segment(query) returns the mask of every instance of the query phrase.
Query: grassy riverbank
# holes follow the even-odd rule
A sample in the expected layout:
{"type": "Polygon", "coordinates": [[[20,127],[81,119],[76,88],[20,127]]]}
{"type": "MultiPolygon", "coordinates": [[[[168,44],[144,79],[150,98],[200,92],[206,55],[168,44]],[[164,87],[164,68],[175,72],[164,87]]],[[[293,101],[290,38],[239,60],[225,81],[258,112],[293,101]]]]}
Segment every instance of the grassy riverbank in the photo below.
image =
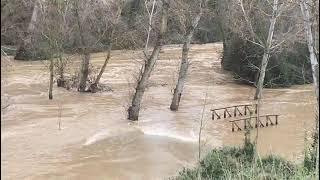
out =
{"type": "Polygon", "coordinates": [[[249,143],[242,148],[228,147],[220,149],[214,149],[204,157],[197,167],[190,169],[185,168],[175,177],[171,178],[171,180],[189,180],[200,179],[198,174],[201,174],[201,179],[210,180],[222,179],[243,180],[267,180],[290,179],[302,180],[311,179],[318,179],[319,175],[311,165],[307,157],[303,164],[295,164],[279,157],[273,156],[261,157],[261,158],[255,155],[255,148],[253,144],[249,143]]]}

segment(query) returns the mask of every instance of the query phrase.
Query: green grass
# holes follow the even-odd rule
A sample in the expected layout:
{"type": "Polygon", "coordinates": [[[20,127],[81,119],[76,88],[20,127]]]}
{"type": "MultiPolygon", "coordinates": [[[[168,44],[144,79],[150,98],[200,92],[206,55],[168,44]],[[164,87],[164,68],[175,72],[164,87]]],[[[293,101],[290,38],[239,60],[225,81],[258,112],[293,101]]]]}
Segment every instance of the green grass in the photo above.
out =
{"type": "Polygon", "coordinates": [[[255,155],[255,148],[250,142],[247,145],[241,148],[231,147],[225,147],[221,149],[214,149],[205,156],[197,167],[188,169],[189,168],[185,168],[175,177],[171,178],[171,180],[190,180],[199,179],[198,175],[201,174],[201,179],[204,180],[226,180],[224,179],[233,180],[274,180],[283,179],[306,180],[317,179],[318,175],[313,168],[306,167],[302,164],[294,164],[282,158],[272,155],[260,158],[255,155]]]}

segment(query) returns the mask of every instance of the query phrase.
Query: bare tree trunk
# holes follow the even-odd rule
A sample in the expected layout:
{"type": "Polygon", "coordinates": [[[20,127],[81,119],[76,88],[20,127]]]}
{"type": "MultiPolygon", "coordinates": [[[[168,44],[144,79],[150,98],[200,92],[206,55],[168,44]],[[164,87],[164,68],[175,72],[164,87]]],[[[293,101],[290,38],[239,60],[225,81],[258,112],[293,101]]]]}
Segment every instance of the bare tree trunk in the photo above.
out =
{"type": "MultiPolygon", "coordinates": [[[[317,56],[315,51],[316,49],[315,43],[317,36],[313,37],[311,15],[309,7],[311,3],[306,0],[300,0],[300,5],[302,14],[304,21],[304,27],[310,55],[310,59],[311,63],[312,71],[314,85],[316,98],[317,100],[317,104],[316,108],[320,107],[319,106],[319,66],[317,56]]],[[[319,170],[319,117],[316,113],[316,125],[313,142],[313,152],[316,157],[315,161],[316,171],[318,174],[319,170]]],[[[316,110],[319,112],[319,109],[316,110]]]]}
{"type": "Polygon", "coordinates": [[[49,90],[49,99],[52,100],[53,98],[53,93],[52,95],[53,87],[53,66],[54,68],[53,64],[53,60],[51,57],[50,62],[50,68],[49,66],[50,70],[50,75],[49,90]]]}
{"type": "Polygon", "coordinates": [[[94,83],[90,85],[89,90],[89,91],[93,93],[97,92],[98,88],[98,85],[101,78],[109,61],[111,57],[111,54],[112,42],[110,42],[107,52],[107,56],[102,67],[101,68],[99,73],[94,83]]]}
{"type": "Polygon", "coordinates": [[[308,46],[309,51],[312,70],[313,79],[316,97],[319,105],[319,66],[315,51],[314,50],[314,38],[312,32],[312,24],[310,14],[309,6],[306,1],[307,0],[301,0],[300,3],[302,13],[304,20],[304,27],[305,29],[308,46]]]}
{"type": "Polygon", "coordinates": [[[191,41],[187,40],[185,41],[189,41],[189,42],[184,42],[182,53],[182,58],[180,66],[179,76],[178,79],[174,92],[170,108],[173,111],[177,111],[178,109],[181,98],[185,80],[186,80],[187,72],[189,66],[188,55],[190,46],[190,42],[191,41]]]}
{"type": "Polygon", "coordinates": [[[90,54],[88,51],[87,47],[84,46],[86,45],[83,31],[84,31],[82,25],[81,20],[80,22],[79,9],[78,2],[76,2],[76,7],[75,9],[77,21],[80,36],[81,52],[83,56],[81,65],[80,80],[79,84],[78,91],[83,92],[87,91],[86,90],[86,84],[89,72],[90,54]]]}
{"type": "Polygon", "coordinates": [[[118,6],[117,14],[115,22],[111,28],[112,28],[108,39],[109,44],[108,45],[107,56],[102,67],[101,68],[99,73],[94,83],[90,85],[90,91],[94,93],[97,91],[98,85],[101,78],[109,61],[111,57],[111,53],[113,42],[112,44],[115,28],[115,26],[118,22],[121,15],[123,3],[124,1],[122,0],[121,1],[118,6]]]}
{"type": "Polygon", "coordinates": [[[106,67],[111,57],[112,42],[110,42],[107,52],[107,56],[102,67],[101,68],[101,69],[95,81],[93,86],[97,86],[98,85],[102,75],[105,70],[106,67]]]}
{"type": "Polygon", "coordinates": [[[185,36],[185,40],[183,46],[182,55],[182,59],[181,61],[179,75],[175,90],[174,91],[174,92],[170,108],[173,111],[177,111],[179,107],[180,100],[182,95],[183,89],[187,74],[189,63],[188,59],[188,55],[190,47],[190,44],[195,30],[202,15],[203,10],[202,9],[203,2],[201,2],[200,5],[200,11],[196,16],[192,23],[192,25],[189,29],[185,36]]]}
{"type": "Polygon", "coordinates": [[[65,65],[63,61],[63,58],[61,53],[59,53],[58,60],[58,69],[59,77],[57,79],[57,86],[60,87],[66,87],[66,81],[64,75],[65,65]]]}
{"type": "Polygon", "coordinates": [[[29,57],[31,52],[29,52],[30,46],[32,45],[31,42],[31,34],[34,30],[35,28],[35,24],[37,20],[39,8],[37,3],[39,2],[35,1],[34,4],[33,10],[29,25],[27,30],[25,33],[25,39],[22,40],[15,56],[14,59],[19,60],[25,60],[29,57]]]}
{"type": "Polygon", "coordinates": [[[59,56],[59,75],[60,77],[59,78],[63,80],[64,80],[64,67],[65,69],[64,65],[63,58],[61,54],[59,56]]]}
{"type": "Polygon", "coordinates": [[[278,0],[274,0],[273,5],[273,11],[272,16],[270,22],[269,30],[266,44],[265,45],[264,53],[263,56],[260,69],[260,73],[256,91],[254,98],[256,100],[261,98],[262,91],[264,83],[265,76],[266,70],[268,63],[270,51],[272,45],[272,41],[274,32],[275,25],[277,17],[278,5],[278,0]]]}
{"type": "Polygon", "coordinates": [[[78,91],[83,92],[87,91],[86,90],[86,82],[88,77],[89,71],[90,55],[85,49],[85,51],[82,59],[81,70],[80,77],[80,81],[78,91]]]}
{"type": "Polygon", "coordinates": [[[160,31],[155,45],[152,53],[145,64],[143,70],[142,75],[139,79],[137,85],[135,89],[136,91],[133,97],[131,106],[129,107],[128,112],[128,119],[131,120],[138,120],[141,102],[144,94],[147,82],[150,76],[161,49],[162,46],[164,42],[163,41],[167,28],[168,12],[169,5],[167,1],[166,0],[162,0],[163,4],[162,10],[162,14],[160,27],[160,31]]]}

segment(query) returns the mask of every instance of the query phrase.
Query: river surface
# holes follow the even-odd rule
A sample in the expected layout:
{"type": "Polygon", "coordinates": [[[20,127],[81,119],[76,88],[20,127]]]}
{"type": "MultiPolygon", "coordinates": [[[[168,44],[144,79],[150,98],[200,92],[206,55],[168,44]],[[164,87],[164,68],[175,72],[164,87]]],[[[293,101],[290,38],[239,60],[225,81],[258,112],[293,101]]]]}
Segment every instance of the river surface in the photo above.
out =
{"type": "MultiPolygon", "coordinates": [[[[9,105],[1,115],[1,177],[5,179],[70,179],[79,180],[83,179],[140,180],[165,179],[174,175],[185,166],[191,167],[196,163],[198,154],[198,135],[202,110],[204,126],[202,138],[202,154],[212,147],[220,147],[230,145],[242,145],[244,136],[243,131],[231,132],[231,124],[226,120],[211,120],[211,109],[240,104],[252,104],[255,88],[235,83],[230,73],[221,69],[221,62],[222,43],[213,44],[193,45],[190,54],[191,65],[178,112],[172,112],[169,108],[177,76],[181,54],[181,45],[169,45],[164,47],[149,82],[143,101],[139,121],[132,123],[126,120],[126,112],[134,86],[133,82],[141,65],[142,53],[138,51],[112,51],[112,57],[102,77],[101,82],[111,87],[114,91],[89,94],[66,90],[55,86],[53,91],[54,99],[48,101],[48,77],[47,62],[24,62],[11,60],[11,66],[2,77],[5,81],[3,92],[9,105]]],[[[279,114],[279,125],[271,127],[259,129],[258,151],[262,155],[273,153],[294,161],[301,161],[305,144],[305,138],[312,128],[314,121],[314,98],[312,85],[302,85],[289,88],[264,90],[264,96],[260,114],[279,114]]],[[[105,57],[104,53],[92,54],[92,62],[94,66],[101,67],[105,57]]],[[[73,61],[77,64],[79,57],[74,56],[73,61]]]]}

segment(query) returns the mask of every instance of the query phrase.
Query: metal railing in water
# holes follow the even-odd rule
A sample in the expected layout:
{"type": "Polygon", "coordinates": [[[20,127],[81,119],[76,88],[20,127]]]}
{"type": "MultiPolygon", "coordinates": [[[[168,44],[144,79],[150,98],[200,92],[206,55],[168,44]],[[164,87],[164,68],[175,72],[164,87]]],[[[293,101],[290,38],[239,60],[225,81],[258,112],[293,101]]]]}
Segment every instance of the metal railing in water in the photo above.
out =
{"type": "Polygon", "coordinates": [[[258,109],[257,104],[245,104],[243,105],[239,105],[231,106],[220,108],[212,109],[212,120],[225,118],[223,119],[225,119],[233,117],[241,117],[248,116],[245,118],[233,120],[229,120],[229,121],[232,125],[232,130],[234,133],[236,127],[239,132],[243,129],[251,128],[256,127],[254,128],[263,127],[268,127],[269,125],[273,126],[274,125],[278,125],[278,119],[279,115],[272,114],[259,116],[252,116],[253,114],[257,114],[258,109]],[[252,123],[254,123],[254,126],[252,126],[252,123]],[[239,124],[241,124],[242,122],[243,126],[239,124]]]}
{"type": "Polygon", "coordinates": [[[234,132],[235,128],[236,127],[239,132],[240,130],[241,132],[242,128],[240,128],[241,124],[240,126],[241,121],[243,124],[243,129],[251,128],[253,128],[252,124],[251,124],[252,122],[255,123],[254,126],[255,128],[262,127],[268,127],[269,125],[273,126],[274,125],[278,125],[278,119],[279,115],[262,115],[264,116],[259,116],[259,119],[257,116],[253,117],[249,117],[241,119],[233,120],[228,121],[232,123],[232,132],[234,132]]]}
{"type": "Polygon", "coordinates": [[[212,120],[224,118],[228,118],[240,116],[244,116],[248,115],[257,114],[257,104],[248,104],[244,105],[238,105],[226,107],[213,109],[211,110],[212,112],[212,120]],[[223,115],[221,114],[222,112],[223,114],[223,115]]]}

